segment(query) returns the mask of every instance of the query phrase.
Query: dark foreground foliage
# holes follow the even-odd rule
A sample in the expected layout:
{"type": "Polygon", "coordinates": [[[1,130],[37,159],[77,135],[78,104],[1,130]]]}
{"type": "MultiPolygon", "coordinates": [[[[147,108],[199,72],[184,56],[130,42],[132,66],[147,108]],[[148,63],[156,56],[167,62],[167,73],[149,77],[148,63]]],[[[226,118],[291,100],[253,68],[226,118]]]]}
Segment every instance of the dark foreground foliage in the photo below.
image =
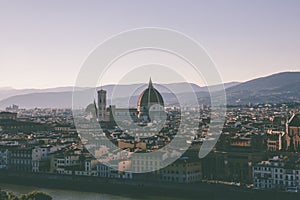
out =
{"type": "Polygon", "coordinates": [[[18,196],[10,192],[1,191],[0,189],[0,200],[52,200],[52,197],[45,193],[37,191],[30,192],[26,194],[21,194],[23,195],[18,196]]]}

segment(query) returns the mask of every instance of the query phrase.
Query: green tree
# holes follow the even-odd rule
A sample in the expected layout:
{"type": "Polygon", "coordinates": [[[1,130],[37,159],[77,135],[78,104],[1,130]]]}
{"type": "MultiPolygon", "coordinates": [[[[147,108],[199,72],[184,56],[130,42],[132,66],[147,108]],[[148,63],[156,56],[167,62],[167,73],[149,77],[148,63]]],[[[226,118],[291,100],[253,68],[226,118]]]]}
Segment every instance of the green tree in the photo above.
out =
{"type": "Polygon", "coordinates": [[[7,194],[8,200],[19,200],[19,198],[14,194],[10,192],[7,194]]]}
{"type": "Polygon", "coordinates": [[[45,193],[36,191],[31,192],[26,194],[24,194],[20,196],[20,200],[52,200],[52,197],[45,193]]]}

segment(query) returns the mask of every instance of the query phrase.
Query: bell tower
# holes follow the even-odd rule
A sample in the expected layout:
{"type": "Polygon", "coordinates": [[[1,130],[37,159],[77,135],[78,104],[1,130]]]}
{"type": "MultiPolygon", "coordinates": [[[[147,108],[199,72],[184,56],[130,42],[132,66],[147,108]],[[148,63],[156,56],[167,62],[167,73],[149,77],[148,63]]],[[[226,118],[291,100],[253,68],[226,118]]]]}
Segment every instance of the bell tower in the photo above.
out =
{"type": "Polygon", "coordinates": [[[106,109],[106,90],[101,89],[101,90],[98,91],[98,121],[104,121],[105,117],[106,109]]]}

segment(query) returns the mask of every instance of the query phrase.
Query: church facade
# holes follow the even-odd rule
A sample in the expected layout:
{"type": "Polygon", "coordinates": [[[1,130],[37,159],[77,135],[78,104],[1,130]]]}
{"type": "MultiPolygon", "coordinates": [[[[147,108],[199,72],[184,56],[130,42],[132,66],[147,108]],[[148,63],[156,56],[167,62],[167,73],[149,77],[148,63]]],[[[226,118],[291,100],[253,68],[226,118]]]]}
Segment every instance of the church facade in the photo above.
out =
{"type": "Polygon", "coordinates": [[[300,152],[300,113],[296,113],[298,114],[293,114],[293,116],[287,121],[286,126],[286,133],[283,137],[283,150],[287,151],[296,152],[300,152]]]}

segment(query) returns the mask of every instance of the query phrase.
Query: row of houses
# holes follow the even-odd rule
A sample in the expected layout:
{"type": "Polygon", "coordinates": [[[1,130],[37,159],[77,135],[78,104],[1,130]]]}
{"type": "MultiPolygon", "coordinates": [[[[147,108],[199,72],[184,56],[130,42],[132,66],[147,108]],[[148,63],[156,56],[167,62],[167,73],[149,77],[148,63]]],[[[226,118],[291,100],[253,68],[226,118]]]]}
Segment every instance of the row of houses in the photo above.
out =
{"type": "MultiPolygon", "coordinates": [[[[33,146],[0,146],[0,170],[5,170],[26,173],[45,173],[65,175],[76,176],[90,176],[106,178],[125,179],[138,179],[141,177],[148,176],[149,173],[144,174],[140,173],[136,174],[132,173],[130,169],[139,169],[143,170],[157,168],[157,167],[161,168],[160,158],[150,158],[138,153],[135,159],[127,159],[113,160],[108,163],[98,161],[85,149],[80,145],[74,144],[66,147],[49,145],[33,146]]],[[[202,175],[201,162],[197,159],[186,157],[182,157],[170,165],[154,172],[150,172],[152,181],[159,181],[181,183],[191,183],[200,182],[202,179],[202,175]]],[[[166,154],[162,154],[163,157],[167,158],[166,154]]]]}
{"type": "Polygon", "coordinates": [[[259,189],[271,189],[292,190],[296,191],[300,190],[300,159],[298,158],[284,156],[278,157],[280,156],[276,156],[266,161],[262,161],[253,166],[253,178],[254,188],[259,189]]]}

